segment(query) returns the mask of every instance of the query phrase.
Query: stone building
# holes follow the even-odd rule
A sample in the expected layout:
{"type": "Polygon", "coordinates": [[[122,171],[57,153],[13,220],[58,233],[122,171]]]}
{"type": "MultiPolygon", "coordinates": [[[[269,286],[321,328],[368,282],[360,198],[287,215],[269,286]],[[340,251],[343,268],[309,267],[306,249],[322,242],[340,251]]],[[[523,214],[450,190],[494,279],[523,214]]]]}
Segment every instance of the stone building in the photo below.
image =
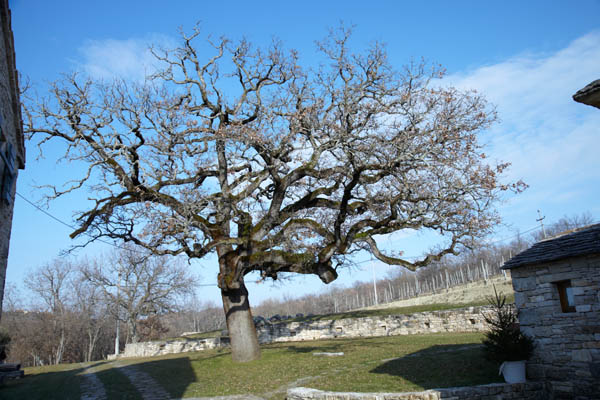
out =
{"type": "Polygon", "coordinates": [[[522,331],[534,339],[536,346],[533,357],[527,362],[527,379],[545,382],[548,399],[600,399],[600,223],[568,232],[537,243],[504,264],[503,268],[511,271],[517,309],[522,331]]]}
{"type": "Polygon", "coordinates": [[[11,14],[7,0],[0,0],[0,26],[1,30],[0,45],[0,318],[2,308],[10,235],[12,224],[12,219],[18,169],[23,169],[25,165],[25,153],[19,94],[18,76],[16,68],[13,35],[11,27],[11,14]]]}

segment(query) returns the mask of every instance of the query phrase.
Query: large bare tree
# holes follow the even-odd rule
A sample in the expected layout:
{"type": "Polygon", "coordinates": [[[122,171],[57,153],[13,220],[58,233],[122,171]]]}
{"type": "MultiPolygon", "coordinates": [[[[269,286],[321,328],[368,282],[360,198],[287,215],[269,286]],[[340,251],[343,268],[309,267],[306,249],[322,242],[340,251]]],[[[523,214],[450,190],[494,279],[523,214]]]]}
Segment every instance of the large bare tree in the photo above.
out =
{"type": "Polygon", "coordinates": [[[377,43],[358,55],[350,51],[348,30],[341,28],[317,45],[324,66],[314,69],[302,68],[296,51],[286,51],[276,40],[267,48],[256,48],[246,41],[212,40],[206,54],[196,47],[199,31],[183,34],[179,49],[153,51],[165,68],[143,83],[102,82],[74,74],[53,84],[48,96],[24,100],[25,130],[43,145],[59,140],[66,144],[65,160],[85,162],[88,170],[68,187],[54,189],[53,198],[89,185],[97,195],[91,208],[81,211],[73,238],[84,234],[133,242],[157,254],[185,255],[199,259],[215,251],[219,262],[218,284],[221,290],[234,360],[247,361],[260,357],[244,277],[254,270],[274,280],[282,273],[316,274],[325,284],[335,280],[345,255],[362,250],[370,251],[378,260],[414,270],[449,253],[455,253],[489,231],[498,219],[493,207],[500,190],[520,190],[521,183],[501,184],[498,177],[507,164],[488,165],[476,136],[495,120],[495,113],[479,94],[435,85],[443,70],[414,62],[398,71],[389,64],[384,47],[377,43]],[[439,249],[414,262],[402,257],[402,252],[384,254],[375,237],[404,229],[431,230],[443,235],[439,249]]]}

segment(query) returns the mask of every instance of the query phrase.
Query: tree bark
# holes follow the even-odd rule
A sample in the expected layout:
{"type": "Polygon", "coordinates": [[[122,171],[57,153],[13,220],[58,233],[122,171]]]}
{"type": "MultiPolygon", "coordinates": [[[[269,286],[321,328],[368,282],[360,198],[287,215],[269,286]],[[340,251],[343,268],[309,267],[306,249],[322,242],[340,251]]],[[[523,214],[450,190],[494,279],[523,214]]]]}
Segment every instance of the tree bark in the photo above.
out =
{"type": "Polygon", "coordinates": [[[246,362],[258,359],[260,358],[260,350],[255,326],[253,320],[248,298],[248,292],[243,282],[238,289],[222,289],[221,291],[224,311],[231,344],[233,362],[246,362]]]}
{"type": "Polygon", "coordinates": [[[136,326],[137,317],[129,317],[127,321],[128,333],[128,339],[131,340],[131,343],[137,343],[139,339],[138,337],[137,330],[137,324],[136,326]]]}

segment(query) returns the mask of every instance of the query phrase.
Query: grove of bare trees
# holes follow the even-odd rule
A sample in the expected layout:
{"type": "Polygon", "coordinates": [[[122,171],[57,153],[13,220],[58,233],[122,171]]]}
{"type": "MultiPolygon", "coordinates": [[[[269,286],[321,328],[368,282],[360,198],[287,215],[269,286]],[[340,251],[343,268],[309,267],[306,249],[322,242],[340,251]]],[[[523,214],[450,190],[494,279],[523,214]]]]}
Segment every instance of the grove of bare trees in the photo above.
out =
{"type": "Polygon", "coordinates": [[[19,296],[13,288],[7,289],[6,314],[2,321],[12,339],[9,356],[27,365],[43,365],[98,360],[115,350],[115,334],[121,325],[126,326],[126,334],[118,342],[119,347],[126,343],[156,338],[167,332],[160,323],[159,316],[182,310],[186,298],[191,296],[197,284],[197,278],[191,275],[188,268],[172,258],[153,256],[143,249],[129,246],[96,259],[80,259],[59,258],[30,271],[23,284],[34,295],[29,297],[28,304],[17,300],[19,296]]]}
{"type": "Polygon", "coordinates": [[[175,311],[179,305],[178,299],[192,295],[195,288],[196,283],[187,266],[175,260],[164,257],[153,256],[148,252],[130,245],[118,252],[112,253],[108,259],[96,260],[83,267],[81,271],[85,281],[96,290],[100,291],[109,304],[115,305],[111,311],[119,321],[125,322],[127,326],[127,342],[135,342],[139,341],[138,328],[138,321],[144,317],[150,317],[175,311]]]}
{"type": "Polygon", "coordinates": [[[382,262],[413,270],[470,247],[499,221],[494,205],[501,191],[524,189],[523,182],[502,182],[501,177],[508,164],[488,161],[477,137],[497,119],[494,111],[480,94],[437,84],[444,69],[418,61],[399,68],[390,64],[383,44],[375,43],[361,53],[351,50],[351,31],[341,27],[316,45],[322,66],[310,69],[295,50],[286,50],[278,40],[261,49],[244,40],[209,39],[209,52],[196,45],[201,32],[182,33],[181,46],[170,50],[152,49],[163,68],[141,83],[96,80],[76,73],[53,83],[47,93],[36,97],[31,91],[23,96],[24,130],[43,147],[58,141],[66,145],[65,160],[86,166],[80,177],[62,187],[55,187],[48,197],[55,198],[86,187],[95,195],[91,207],[80,211],[72,237],[108,238],[133,243],[157,255],[186,255],[190,258],[201,258],[216,251],[219,267],[218,278],[234,361],[249,361],[261,356],[243,277],[254,271],[273,280],[286,273],[315,274],[326,284],[335,280],[348,255],[365,250],[382,262]],[[405,229],[430,230],[442,236],[437,249],[416,262],[402,257],[402,251],[386,252],[375,238],[405,229]]]}

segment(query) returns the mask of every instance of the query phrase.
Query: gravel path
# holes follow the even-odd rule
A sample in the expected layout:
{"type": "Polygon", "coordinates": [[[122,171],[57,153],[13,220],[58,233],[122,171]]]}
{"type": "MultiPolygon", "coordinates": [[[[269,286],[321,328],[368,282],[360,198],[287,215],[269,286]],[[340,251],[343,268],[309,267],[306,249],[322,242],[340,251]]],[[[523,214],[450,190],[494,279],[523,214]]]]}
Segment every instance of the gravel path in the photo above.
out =
{"type": "Polygon", "coordinates": [[[135,367],[134,365],[129,365],[123,366],[116,363],[115,367],[128,378],[140,394],[144,400],[171,400],[170,396],[151,376],[135,367]]]}
{"type": "Polygon", "coordinates": [[[107,395],[104,386],[100,380],[96,375],[93,367],[89,367],[83,371],[81,375],[83,380],[80,386],[81,394],[81,400],[107,400],[107,395]]]}

